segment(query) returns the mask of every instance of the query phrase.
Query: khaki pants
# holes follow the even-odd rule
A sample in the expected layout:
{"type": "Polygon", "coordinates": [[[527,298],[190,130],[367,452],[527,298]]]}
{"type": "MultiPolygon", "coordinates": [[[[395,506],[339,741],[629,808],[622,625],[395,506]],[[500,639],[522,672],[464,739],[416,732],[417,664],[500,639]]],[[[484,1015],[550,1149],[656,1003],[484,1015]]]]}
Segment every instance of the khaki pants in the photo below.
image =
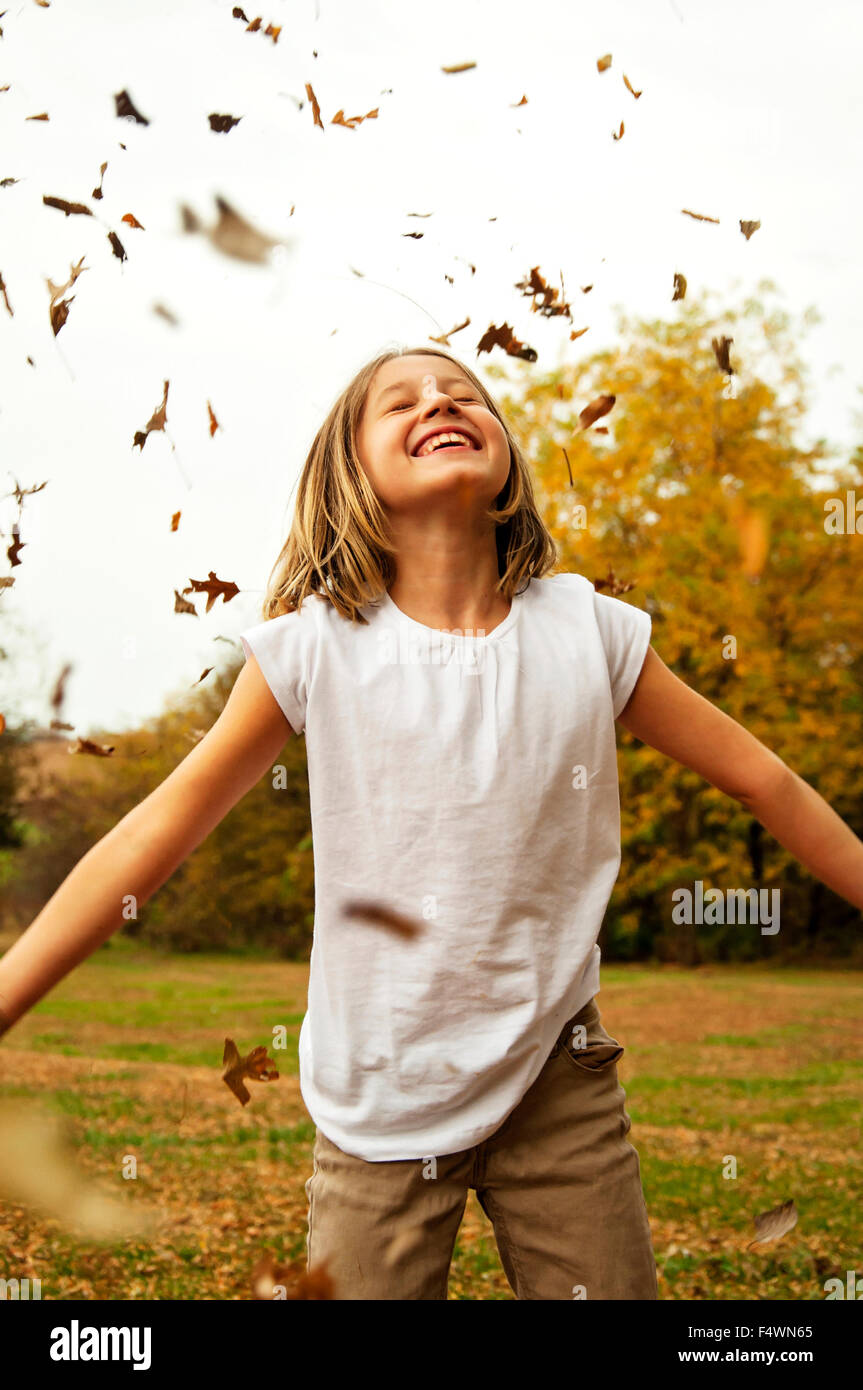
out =
{"type": "Polygon", "coordinates": [[[308,1202],[308,1269],[327,1266],[337,1300],[431,1300],[446,1299],[449,1267],[469,1188],[474,1190],[492,1225],[504,1270],[517,1299],[657,1300],[658,1296],[655,1265],[637,1152],[626,1139],[631,1123],[616,1065],[624,1050],[603,1028],[595,999],[566,1023],[538,1078],[496,1132],[477,1146],[437,1158],[371,1162],[345,1153],[317,1129],[312,1175],[304,1185],[308,1202]]]}

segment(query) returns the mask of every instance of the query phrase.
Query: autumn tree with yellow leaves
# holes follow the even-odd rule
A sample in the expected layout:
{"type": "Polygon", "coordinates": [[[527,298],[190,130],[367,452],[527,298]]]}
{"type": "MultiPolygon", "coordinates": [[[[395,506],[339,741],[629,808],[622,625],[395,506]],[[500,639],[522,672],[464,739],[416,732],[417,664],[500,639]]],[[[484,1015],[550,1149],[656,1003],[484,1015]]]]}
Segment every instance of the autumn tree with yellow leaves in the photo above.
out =
{"type": "MultiPolygon", "coordinates": [[[[862,454],[843,464],[823,439],[806,448],[798,437],[806,416],[805,371],[798,360],[790,316],[753,298],[738,311],[711,315],[705,302],[680,304],[672,321],[634,322],[620,314],[618,347],[545,374],[532,370],[500,401],[533,463],[547,522],[561,550],[561,568],[585,574],[601,589],[650,612],[654,648],[676,675],[751,731],[821,793],[858,834],[863,834],[863,581],[863,535],[825,530],[825,501],[855,489],[863,505],[862,454]],[[601,394],[615,396],[614,408],[586,430],[579,423],[580,412],[601,394]],[[730,373],[720,370],[714,344],[731,337],[730,373]]],[[[604,951],[609,958],[659,956],[693,963],[708,958],[790,957],[845,949],[859,937],[860,913],[811,877],[736,801],[619,728],[623,862],[604,927],[604,951]],[[751,924],[674,926],[671,892],[698,879],[711,888],[781,888],[781,933],[769,938],[751,924]]],[[[803,315],[803,328],[818,318],[811,309],[803,315]]]]}

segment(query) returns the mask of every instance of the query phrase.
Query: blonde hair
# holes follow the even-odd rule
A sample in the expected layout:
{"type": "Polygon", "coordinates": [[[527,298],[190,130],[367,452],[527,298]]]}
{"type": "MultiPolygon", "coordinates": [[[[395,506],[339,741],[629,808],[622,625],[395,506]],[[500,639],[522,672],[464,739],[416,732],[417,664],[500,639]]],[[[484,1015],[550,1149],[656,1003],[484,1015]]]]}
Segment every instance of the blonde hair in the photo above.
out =
{"type": "Polygon", "coordinates": [[[510,468],[506,484],[485,514],[495,523],[499,573],[496,589],[507,599],[526,588],[531,577],[542,577],[557,561],[557,547],[538,512],[528,461],[491,395],[471,370],[451,354],[432,348],[420,347],[386,351],[367,363],[340,394],[314,438],[299,480],[295,511],[290,533],[271,571],[261,611],[264,620],[297,610],[311,592],[323,596],[346,619],[366,623],[359,610],[390,587],[396,576],[396,548],[390,536],[387,517],[356,455],[356,433],[371,382],[381,365],[393,359],[412,355],[439,356],[458,367],[472,383],[505,432],[510,448],[510,468]]]}

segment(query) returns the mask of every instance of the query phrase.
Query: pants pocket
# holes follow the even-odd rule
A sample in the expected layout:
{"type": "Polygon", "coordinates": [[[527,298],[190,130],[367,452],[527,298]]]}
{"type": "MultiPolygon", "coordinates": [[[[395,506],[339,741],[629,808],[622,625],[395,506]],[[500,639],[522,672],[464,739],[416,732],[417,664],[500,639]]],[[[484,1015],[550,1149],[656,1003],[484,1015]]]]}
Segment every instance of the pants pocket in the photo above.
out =
{"type": "Polygon", "coordinates": [[[580,1072],[604,1072],[613,1066],[623,1056],[625,1049],[618,1041],[609,1035],[603,1026],[596,1002],[592,1000],[570,1022],[566,1036],[561,1043],[561,1051],[580,1072]]]}

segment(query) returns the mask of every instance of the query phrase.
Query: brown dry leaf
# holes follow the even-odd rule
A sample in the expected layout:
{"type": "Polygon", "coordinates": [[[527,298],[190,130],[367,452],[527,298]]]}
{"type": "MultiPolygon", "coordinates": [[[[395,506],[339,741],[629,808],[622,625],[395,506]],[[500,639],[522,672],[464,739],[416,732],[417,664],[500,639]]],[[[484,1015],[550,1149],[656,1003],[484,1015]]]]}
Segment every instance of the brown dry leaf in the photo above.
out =
{"type": "Polygon", "coordinates": [[[174,613],[186,613],[195,616],[199,616],[194,606],[180,595],[175,588],[174,593],[175,598],[174,613]]]}
{"type": "Polygon", "coordinates": [[[766,1212],[755,1216],[754,1222],[757,1233],[756,1239],[749,1243],[746,1249],[751,1249],[755,1245],[760,1245],[777,1240],[786,1234],[797,1224],[798,1217],[793,1198],[766,1212]]]}
{"type": "Polygon", "coordinates": [[[245,1057],[241,1057],[235,1044],[231,1038],[226,1038],[223,1056],[223,1065],[227,1068],[222,1078],[244,1107],[250,1099],[250,1094],[244,1083],[244,1078],[265,1082],[276,1080],[280,1076],[272,1059],[268,1058],[266,1046],[256,1046],[245,1057]]]}
{"type": "Polygon", "coordinates": [[[735,375],[735,370],[730,361],[729,350],[734,339],[724,336],[720,338],[712,338],[712,347],[718,366],[724,375],[735,375]]]}
{"type": "Polygon", "coordinates": [[[64,212],[67,217],[74,214],[82,215],[93,216],[92,210],[82,203],[72,203],[60,198],[48,195],[43,195],[43,204],[47,206],[56,208],[64,212]]]}
{"type": "Polygon", "coordinates": [[[760,221],[746,221],[740,220],[740,229],[742,233],[748,241],[754,232],[759,229],[761,225],[760,221]]]}
{"type": "Polygon", "coordinates": [[[616,395],[605,394],[597,397],[586,406],[579,414],[579,422],[582,430],[589,428],[594,422],[610,412],[616,401],[616,395]]]}
{"type": "Polygon", "coordinates": [[[590,329],[586,327],[581,329],[572,331],[569,336],[570,336],[570,341],[577,339],[590,329]]]}
{"type": "Polygon", "coordinates": [[[175,315],[161,303],[156,303],[153,307],[153,312],[164,318],[167,322],[173,326],[177,326],[179,321],[175,315]]]}
{"type": "Polygon", "coordinates": [[[705,221],[717,224],[719,224],[720,219],[706,215],[699,214],[686,209],[682,209],[681,212],[697,220],[705,221]]]}
{"type": "Polygon", "coordinates": [[[49,121],[50,119],[48,113],[44,112],[39,114],[26,117],[25,120],[44,121],[49,121]]]}
{"type": "Polygon", "coordinates": [[[360,920],[366,923],[382,927],[406,939],[414,939],[425,930],[423,924],[417,920],[399,913],[379,902],[358,900],[345,903],[343,910],[347,917],[360,920]]]}
{"type": "Polygon", "coordinates": [[[617,579],[612,568],[609,566],[608,574],[605,579],[599,578],[593,580],[595,589],[599,590],[608,589],[610,596],[617,597],[630,591],[636,587],[637,580],[631,583],[623,583],[617,579]]]}
{"type": "Polygon", "coordinates": [[[99,183],[92,191],[91,195],[94,199],[101,200],[103,197],[102,185],[105,173],[108,166],[107,162],[103,162],[100,167],[100,179],[99,183]]]}
{"type": "Polygon", "coordinates": [[[53,709],[59,718],[65,696],[65,683],[73,668],[70,663],[66,663],[63,667],[56,681],[51,696],[50,702],[53,709]]]}
{"type": "Polygon", "coordinates": [[[149,1209],[119,1203],[105,1196],[79,1167],[68,1124],[44,1110],[11,1102],[1,1102],[0,1107],[0,1193],[6,1201],[34,1209],[60,1222],[64,1229],[94,1240],[124,1240],[146,1237],[153,1227],[157,1213],[149,1209]]]}
{"type": "Polygon", "coordinates": [[[196,685],[200,684],[206,677],[215,667],[209,667],[205,668],[201,675],[195,683],[194,681],[192,688],[196,685]]]}
{"type": "Polygon", "coordinates": [[[510,106],[514,108],[522,106],[527,104],[527,99],[524,93],[520,101],[516,103],[511,103],[510,106]]]}
{"type": "Polygon", "coordinates": [[[465,63],[448,66],[444,66],[440,69],[443,73],[450,74],[462,72],[475,68],[477,65],[475,61],[470,61],[465,63]]]}
{"type": "Polygon", "coordinates": [[[529,276],[520,282],[516,282],[514,287],[522,290],[524,296],[532,296],[532,309],[537,310],[546,317],[565,315],[572,318],[570,305],[562,299],[558,302],[558,290],[548,285],[536,266],[531,269],[529,276]],[[537,301],[541,295],[541,303],[537,301]]]}
{"type": "Polygon", "coordinates": [[[115,94],[116,116],[120,118],[130,118],[143,125],[149,125],[149,120],[139,113],[125,88],[120,94],[115,94]]]}
{"type": "Polygon", "coordinates": [[[634,90],[627,76],[624,73],[623,80],[626,87],[636,99],[640,98],[643,89],[638,91],[634,90]]]}
{"type": "Polygon", "coordinates": [[[219,214],[218,220],[211,228],[203,228],[195,213],[182,204],[183,231],[188,233],[203,232],[215,248],[223,254],[250,263],[265,264],[272,248],[285,243],[260,231],[238,213],[223,197],[216,195],[215,199],[219,214]]]}
{"type": "Polygon", "coordinates": [[[191,592],[203,592],[208,595],[205,612],[209,612],[217,600],[221,596],[224,603],[228,602],[240,592],[238,586],[230,581],[222,581],[218,579],[214,571],[209,571],[207,580],[203,581],[190,579],[190,586],[182,590],[183,594],[191,592]]]}
{"type": "Polygon", "coordinates": [[[170,529],[173,533],[177,531],[181,515],[181,511],[177,511],[172,515],[170,529]]]}
{"type": "Polygon", "coordinates": [[[144,230],[143,226],[131,212],[130,213],[124,214],[120,221],[128,224],[134,228],[144,230]]]}
{"type": "Polygon", "coordinates": [[[103,745],[79,736],[69,747],[67,751],[70,754],[85,754],[104,757],[109,756],[115,751],[115,747],[111,745],[103,745]]]}
{"type": "Polygon", "coordinates": [[[321,119],[319,104],[312,88],[311,84],[307,83],[305,85],[306,94],[312,105],[313,116],[314,124],[324,130],[325,128],[321,119]]]}
{"type": "Polygon", "coordinates": [[[375,108],[363,115],[345,118],[343,109],[340,109],[330,123],[340,125],[353,129],[364,120],[372,118],[377,118],[379,113],[379,108],[375,108]]]}
{"type": "Polygon", "coordinates": [[[461,323],[440,336],[430,335],[430,340],[445,346],[450,346],[449,337],[467,327],[470,323],[470,316],[461,323]]]}
{"type": "Polygon", "coordinates": [[[5,716],[0,712],[0,734],[5,733],[6,723],[5,716]]]}
{"type": "Polygon", "coordinates": [[[598,72],[602,72],[610,68],[612,61],[612,56],[610,53],[600,57],[597,61],[597,68],[598,72]]]}
{"type": "Polygon", "coordinates": [[[135,433],[132,447],[138,446],[143,450],[147,438],[150,432],[157,431],[164,431],[166,424],[166,410],[169,385],[169,381],[165,379],[163,387],[163,397],[160,405],[151,416],[150,420],[144,430],[135,433]]]}
{"type": "Polygon", "coordinates": [[[686,278],[681,274],[675,271],[674,278],[674,290],[672,298],[672,302],[683,299],[686,295],[687,283],[686,278]]]}
{"type": "Polygon", "coordinates": [[[614,140],[618,140],[623,137],[624,131],[624,123],[625,122],[621,121],[618,133],[612,132],[613,138],[614,140]]]}
{"type": "Polygon", "coordinates": [[[26,544],[18,539],[19,534],[16,522],[13,528],[14,539],[7,549],[6,554],[11,566],[16,566],[22,563],[19,557],[20,550],[24,548],[26,544]]]}
{"type": "Polygon", "coordinates": [[[209,401],[207,401],[207,406],[209,417],[209,427],[210,437],[212,438],[217,429],[221,428],[215,416],[211,405],[209,401]]]}
{"type": "Polygon", "coordinates": [[[211,113],[208,117],[210,128],[217,133],[229,133],[232,128],[240,123],[243,118],[235,118],[228,114],[224,114],[211,113]]]}
{"type": "Polygon", "coordinates": [[[108,233],[108,239],[111,245],[113,254],[122,261],[126,261],[127,257],[125,250],[117,234],[112,231],[108,233]]]}
{"type": "Polygon", "coordinates": [[[277,1264],[271,1252],[266,1252],[256,1264],[251,1277],[253,1299],[272,1301],[277,1287],[285,1289],[285,1301],[298,1300],[331,1300],[335,1298],[335,1288],[325,1263],[311,1273],[299,1265],[277,1264]]]}
{"type": "Polygon", "coordinates": [[[508,354],[532,362],[537,361],[537,354],[534,349],[524,344],[515,337],[513,330],[507,322],[499,326],[491,324],[477,345],[477,353],[484,352],[490,352],[494,346],[502,347],[508,354]]]}
{"type": "Polygon", "coordinates": [[[5,306],[10,316],[15,316],[9,301],[5,284],[2,274],[0,272],[0,292],[3,296],[5,306]]]}
{"type": "Polygon", "coordinates": [[[64,284],[60,286],[55,285],[50,279],[45,279],[51,297],[49,314],[55,338],[67,319],[69,306],[73,302],[75,295],[68,300],[62,300],[61,296],[72,286],[80,274],[87,269],[83,264],[85,258],[83,255],[77,265],[70,263],[70,279],[64,284]]]}

